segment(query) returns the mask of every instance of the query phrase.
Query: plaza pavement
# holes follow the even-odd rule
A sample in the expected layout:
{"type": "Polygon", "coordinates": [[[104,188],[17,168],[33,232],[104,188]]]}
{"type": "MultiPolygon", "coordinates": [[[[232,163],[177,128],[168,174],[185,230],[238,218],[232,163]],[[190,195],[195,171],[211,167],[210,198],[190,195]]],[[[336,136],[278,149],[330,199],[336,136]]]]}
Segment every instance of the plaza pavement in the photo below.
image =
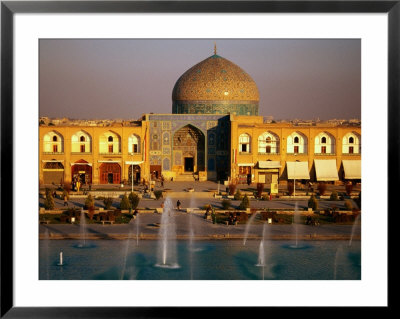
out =
{"type": "MultiPolygon", "coordinates": [[[[86,231],[88,238],[117,239],[136,238],[136,236],[142,239],[157,239],[161,222],[161,214],[151,212],[152,209],[160,208],[162,203],[166,198],[157,200],[153,199],[142,198],[137,209],[149,209],[149,213],[140,213],[138,219],[132,219],[131,223],[122,225],[118,224],[112,225],[88,224],[86,231]]],[[[243,239],[246,229],[246,225],[232,225],[214,224],[210,221],[203,218],[203,213],[190,213],[174,211],[177,239],[188,239],[192,228],[196,239],[243,239]]],[[[166,182],[162,189],[159,184],[155,188],[172,191],[177,197],[171,197],[172,204],[176,207],[176,200],[180,200],[182,204],[182,209],[189,208],[201,208],[207,204],[211,204],[217,209],[222,208],[220,199],[212,197],[204,198],[197,195],[202,192],[210,192],[210,190],[217,190],[218,186],[216,182],[166,182]],[[184,192],[188,187],[194,187],[195,193],[184,192]]],[[[361,227],[358,222],[356,225],[342,225],[324,224],[319,226],[297,225],[298,238],[308,240],[331,239],[338,239],[349,240],[354,230],[354,239],[360,238],[361,227]]],[[[80,225],[74,224],[51,224],[47,225],[39,225],[40,238],[61,239],[78,239],[81,235],[80,225]]],[[[261,209],[282,209],[293,210],[297,207],[300,212],[307,207],[308,199],[274,199],[270,201],[264,201],[252,199],[250,203],[251,207],[261,209]]],[[[294,225],[281,225],[272,224],[267,227],[269,239],[296,239],[296,229],[294,225]]],[[[248,238],[261,238],[263,223],[253,223],[248,228],[248,238]]],[[[319,209],[329,208],[333,206],[344,208],[344,201],[329,201],[319,200],[319,209]]],[[[84,204],[85,198],[74,198],[68,201],[68,207],[82,208],[84,204]]],[[[93,191],[97,188],[121,191],[120,185],[99,185],[91,187],[93,191]]],[[[55,208],[65,208],[63,199],[55,198],[55,208]]],[[[244,190],[255,189],[255,185],[239,185],[239,189],[244,190]]],[[[95,200],[96,208],[104,207],[102,200],[95,200]]],[[[240,201],[230,200],[233,208],[238,208],[240,201]]],[[[39,198],[39,207],[43,206],[44,198],[39,198]]],[[[117,209],[120,199],[116,199],[113,205],[117,209]]],[[[131,187],[125,186],[123,190],[129,193],[131,187]]],[[[344,191],[344,187],[334,186],[339,191],[344,191]]],[[[142,186],[134,186],[135,191],[141,190],[142,186]]],[[[220,184],[220,190],[225,192],[225,187],[220,184]]]]}

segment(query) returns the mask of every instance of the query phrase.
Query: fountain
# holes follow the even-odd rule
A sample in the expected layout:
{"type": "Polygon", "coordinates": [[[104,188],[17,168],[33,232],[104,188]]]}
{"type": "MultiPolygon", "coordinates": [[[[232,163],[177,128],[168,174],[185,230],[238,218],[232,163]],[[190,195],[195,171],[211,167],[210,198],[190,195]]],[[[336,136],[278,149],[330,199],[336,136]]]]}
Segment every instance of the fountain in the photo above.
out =
{"type": "Polygon", "coordinates": [[[136,216],[135,220],[136,228],[136,245],[139,246],[139,231],[140,227],[139,218],[139,212],[136,216]]]}
{"type": "Polygon", "coordinates": [[[79,248],[85,248],[86,246],[86,224],[85,215],[83,209],[81,209],[80,218],[80,233],[81,243],[79,244],[78,245],[79,248]]]}
{"type": "Polygon", "coordinates": [[[132,227],[133,226],[129,225],[129,229],[128,238],[127,238],[124,252],[123,265],[121,273],[121,275],[120,279],[123,280],[125,276],[126,266],[127,262],[127,258],[129,251],[131,235],[132,235],[132,227]]]}
{"type": "Polygon", "coordinates": [[[180,268],[179,264],[177,263],[176,244],[176,229],[174,211],[174,207],[170,198],[168,196],[165,201],[162,215],[159,233],[158,252],[158,262],[156,265],[157,267],[168,268],[180,268]]]}
{"type": "Polygon", "coordinates": [[[251,224],[252,224],[256,216],[259,212],[255,212],[251,217],[247,223],[245,229],[244,237],[243,242],[244,247],[246,244],[247,239],[251,224]]]}
{"type": "Polygon", "coordinates": [[[58,266],[63,266],[63,252],[61,251],[59,255],[59,261],[58,266]]]}
{"type": "Polygon", "coordinates": [[[350,247],[352,244],[353,239],[356,225],[361,225],[361,223],[359,223],[361,216],[361,214],[359,214],[356,218],[354,222],[352,227],[352,231],[348,246],[350,247]]]}

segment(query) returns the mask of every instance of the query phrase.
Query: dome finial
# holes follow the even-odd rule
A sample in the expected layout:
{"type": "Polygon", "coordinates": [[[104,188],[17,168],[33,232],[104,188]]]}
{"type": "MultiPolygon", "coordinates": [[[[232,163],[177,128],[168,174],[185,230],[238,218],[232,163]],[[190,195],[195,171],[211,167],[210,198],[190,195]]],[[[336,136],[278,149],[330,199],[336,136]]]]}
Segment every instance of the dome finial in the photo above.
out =
{"type": "Polygon", "coordinates": [[[216,42],[214,42],[214,55],[217,55],[217,49],[216,42]]]}

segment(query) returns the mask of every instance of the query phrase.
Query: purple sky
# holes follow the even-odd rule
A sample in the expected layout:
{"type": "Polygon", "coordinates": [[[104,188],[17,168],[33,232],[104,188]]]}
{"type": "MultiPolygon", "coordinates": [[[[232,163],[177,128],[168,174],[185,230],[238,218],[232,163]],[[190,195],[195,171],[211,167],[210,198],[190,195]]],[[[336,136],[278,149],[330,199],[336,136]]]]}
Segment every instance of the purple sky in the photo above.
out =
{"type": "Polygon", "coordinates": [[[210,39],[200,40],[172,39],[138,40],[134,39],[84,40],[47,40],[40,40],[40,116],[57,117],[66,117],[78,119],[137,119],[144,113],[171,113],[172,105],[172,90],[176,81],[189,68],[213,54],[215,41],[217,45],[217,54],[237,64],[249,74],[256,82],[260,93],[259,115],[272,116],[276,119],[344,119],[361,118],[361,41],[348,39],[326,40],[268,40],[238,39],[232,40],[210,39]]]}

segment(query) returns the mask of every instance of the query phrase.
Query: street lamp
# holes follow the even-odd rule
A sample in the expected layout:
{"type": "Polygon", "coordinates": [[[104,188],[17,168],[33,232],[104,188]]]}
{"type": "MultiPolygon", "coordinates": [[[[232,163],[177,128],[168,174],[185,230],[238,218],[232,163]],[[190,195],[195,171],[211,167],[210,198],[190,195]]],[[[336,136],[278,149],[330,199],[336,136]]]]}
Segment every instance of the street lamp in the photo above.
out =
{"type": "MultiPolygon", "coordinates": [[[[294,188],[294,197],[296,196],[295,193],[296,183],[295,185],[296,179],[296,165],[297,161],[295,159],[294,169],[294,186],[293,184],[294,188]]],[[[296,158],[297,154],[298,153],[294,153],[295,158],[296,158]]]]}

